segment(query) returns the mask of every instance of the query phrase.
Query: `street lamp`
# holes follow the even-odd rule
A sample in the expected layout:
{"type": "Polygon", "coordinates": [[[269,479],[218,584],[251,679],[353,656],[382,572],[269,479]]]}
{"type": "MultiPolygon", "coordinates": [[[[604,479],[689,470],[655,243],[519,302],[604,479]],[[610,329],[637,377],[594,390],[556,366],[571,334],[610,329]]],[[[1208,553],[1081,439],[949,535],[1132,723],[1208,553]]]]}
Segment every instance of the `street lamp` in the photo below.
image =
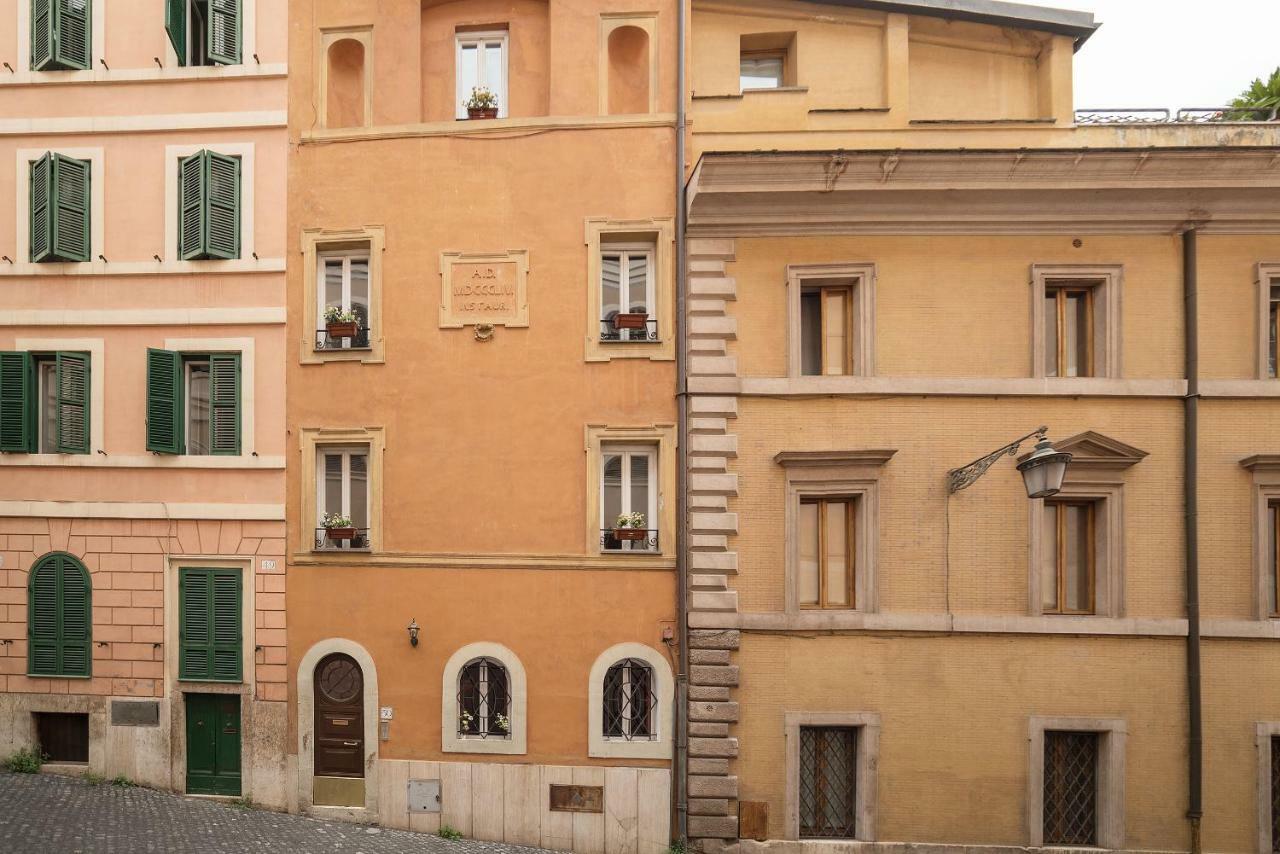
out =
{"type": "Polygon", "coordinates": [[[1069,453],[1056,450],[1047,438],[1047,427],[1042,427],[962,467],[948,471],[948,493],[952,494],[966,488],[975,482],[1002,456],[1016,456],[1023,442],[1035,437],[1039,440],[1031,454],[1016,467],[1022,474],[1028,498],[1032,499],[1050,497],[1060,491],[1067,466],[1073,456],[1069,453]]]}

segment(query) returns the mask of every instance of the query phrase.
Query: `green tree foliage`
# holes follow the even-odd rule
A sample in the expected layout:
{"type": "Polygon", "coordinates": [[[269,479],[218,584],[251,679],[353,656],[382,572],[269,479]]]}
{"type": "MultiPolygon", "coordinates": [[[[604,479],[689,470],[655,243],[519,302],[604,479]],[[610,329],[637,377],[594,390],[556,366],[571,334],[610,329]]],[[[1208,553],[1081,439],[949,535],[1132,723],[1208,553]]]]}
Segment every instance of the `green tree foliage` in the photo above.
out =
{"type": "Polygon", "coordinates": [[[1280,111],[1280,68],[1277,68],[1264,83],[1262,78],[1257,79],[1239,96],[1232,101],[1230,110],[1225,118],[1234,121],[1275,121],[1280,111]]]}

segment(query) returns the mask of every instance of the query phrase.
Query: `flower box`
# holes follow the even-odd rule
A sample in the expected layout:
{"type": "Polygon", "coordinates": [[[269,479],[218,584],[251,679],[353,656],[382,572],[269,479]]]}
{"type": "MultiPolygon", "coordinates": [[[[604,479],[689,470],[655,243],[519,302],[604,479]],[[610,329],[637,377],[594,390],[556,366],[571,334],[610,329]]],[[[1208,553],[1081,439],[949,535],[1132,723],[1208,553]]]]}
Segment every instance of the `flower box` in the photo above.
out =
{"type": "Polygon", "coordinates": [[[338,541],[349,541],[355,538],[357,528],[353,527],[335,528],[326,528],[326,535],[329,540],[338,541]]]}
{"type": "Polygon", "coordinates": [[[498,116],[498,107],[467,107],[468,119],[472,120],[481,119],[496,119],[498,116]]]}
{"type": "Polygon", "coordinates": [[[630,329],[639,330],[643,330],[647,328],[648,317],[647,313],[618,313],[613,318],[613,325],[616,330],[630,329]]]}
{"type": "Polygon", "coordinates": [[[631,528],[614,528],[612,532],[613,537],[620,541],[640,541],[645,539],[648,533],[645,529],[631,528]]]}
{"type": "Polygon", "coordinates": [[[326,324],[326,334],[332,338],[353,338],[357,336],[359,330],[357,322],[330,322],[326,324]]]}

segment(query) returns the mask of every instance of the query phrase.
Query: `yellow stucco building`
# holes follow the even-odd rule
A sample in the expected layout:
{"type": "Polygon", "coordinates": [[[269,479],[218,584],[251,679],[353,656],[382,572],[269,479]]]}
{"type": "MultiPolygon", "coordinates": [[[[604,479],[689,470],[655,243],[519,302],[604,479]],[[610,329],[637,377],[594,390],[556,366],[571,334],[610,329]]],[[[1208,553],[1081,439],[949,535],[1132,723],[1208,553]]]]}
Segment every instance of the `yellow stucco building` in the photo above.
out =
{"type": "Polygon", "coordinates": [[[855,0],[822,3],[694,0],[691,11],[687,303],[690,688],[687,829],[705,849],[842,851],[848,841],[876,842],[878,850],[1092,846],[1121,850],[1273,851],[1280,709],[1276,555],[1278,417],[1275,351],[1280,235],[1276,125],[1187,112],[1166,119],[1073,112],[1071,63],[1096,26],[1090,15],[999,3],[855,0]],[[1072,458],[1059,494],[1031,500],[1015,467],[1041,428],[1072,458]],[[950,479],[948,473],[1005,446],[1006,452],[950,479]]]}

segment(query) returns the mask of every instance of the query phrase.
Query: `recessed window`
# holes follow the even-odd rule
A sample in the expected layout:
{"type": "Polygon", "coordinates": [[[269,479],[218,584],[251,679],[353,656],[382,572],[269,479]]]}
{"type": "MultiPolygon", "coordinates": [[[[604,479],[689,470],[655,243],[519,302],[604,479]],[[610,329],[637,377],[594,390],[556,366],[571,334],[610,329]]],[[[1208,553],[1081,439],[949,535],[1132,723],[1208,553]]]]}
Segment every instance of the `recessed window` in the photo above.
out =
{"type": "Polygon", "coordinates": [[[656,551],[659,546],[657,522],[657,450],[651,446],[605,445],[602,450],[601,469],[601,547],[607,551],[656,551]]]}
{"type": "Polygon", "coordinates": [[[1085,377],[1094,375],[1093,354],[1093,287],[1081,284],[1052,284],[1045,287],[1045,375],[1049,377],[1085,377]]]}
{"type": "Polygon", "coordinates": [[[90,354],[74,352],[39,353],[12,351],[0,353],[0,451],[28,453],[66,453],[85,454],[89,452],[89,434],[90,354]]]}
{"type": "Polygon", "coordinates": [[[857,746],[859,732],[857,727],[801,726],[799,730],[799,838],[856,838],[857,746]]]}
{"type": "Polygon", "coordinates": [[[493,658],[483,657],[468,662],[461,670],[458,683],[458,738],[507,739],[511,738],[511,690],[508,672],[502,664],[493,658]]]}
{"type": "Polygon", "coordinates": [[[1045,501],[1044,506],[1041,566],[1042,612],[1048,614],[1091,614],[1095,612],[1096,544],[1095,520],[1097,503],[1091,501],[1045,501]]]}
{"type": "Polygon", "coordinates": [[[1272,284],[1269,289],[1268,310],[1268,354],[1269,376],[1273,378],[1279,376],[1278,369],[1278,348],[1280,340],[1280,285],[1272,284]]]}
{"type": "Polygon", "coordinates": [[[241,63],[242,8],[243,0],[167,0],[165,22],[170,42],[180,65],[189,66],[233,65],[241,63]]]}
{"type": "Polygon", "coordinates": [[[648,664],[637,659],[628,658],[611,666],[606,674],[603,687],[603,734],[606,739],[617,739],[627,741],[652,739],[656,737],[654,716],[658,701],[653,670],[648,664]]]}
{"type": "Polygon", "coordinates": [[[1268,613],[1273,616],[1280,615],[1280,502],[1272,502],[1268,504],[1267,529],[1264,539],[1266,546],[1266,564],[1269,576],[1266,581],[1268,601],[1268,613]]]}
{"type": "Polygon", "coordinates": [[[240,156],[227,156],[205,149],[179,159],[178,171],[179,189],[179,204],[177,228],[177,251],[181,260],[238,259],[241,255],[242,160],[240,156]]]}
{"type": "Polygon", "coordinates": [[[1084,731],[1060,731],[1046,730],[1044,736],[1043,844],[1097,846],[1099,807],[1099,733],[1084,731]]]}
{"type": "Polygon", "coordinates": [[[240,682],[242,678],[242,628],[241,573],[239,569],[184,568],[179,572],[179,602],[180,624],[179,678],[183,680],[240,682]]]}
{"type": "Polygon", "coordinates": [[[29,245],[32,263],[69,262],[87,262],[91,260],[92,161],[85,159],[78,159],[49,151],[38,159],[29,162],[29,185],[31,196],[29,245]]]}
{"type": "Polygon", "coordinates": [[[469,115],[464,104],[474,88],[485,88],[497,95],[498,117],[506,117],[509,113],[507,100],[507,52],[508,36],[506,32],[488,32],[484,33],[461,33],[457,35],[456,46],[457,118],[464,119],[469,115]]]}
{"type": "Polygon", "coordinates": [[[853,373],[853,282],[836,281],[829,283],[806,285],[801,290],[801,374],[810,376],[829,375],[848,375],[853,373]]]}
{"type": "Polygon", "coordinates": [[[855,608],[854,594],[855,510],[856,499],[849,497],[801,498],[798,525],[799,554],[797,583],[798,602],[801,608],[855,608]]]}
{"type": "Polygon", "coordinates": [[[600,340],[611,342],[641,342],[658,340],[657,316],[654,306],[654,247],[650,245],[606,244],[601,253],[600,268],[601,307],[602,311],[600,340]]]}
{"type": "Polygon", "coordinates": [[[315,546],[316,550],[365,550],[369,548],[369,446],[332,447],[322,445],[317,451],[317,512],[315,546]]]}
{"type": "Polygon", "coordinates": [[[39,712],[34,714],[38,746],[44,762],[84,764],[88,762],[89,734],[89,726],[88,715],[84,713],[61,713],[39,712]]]}
{"type": "Polygon", "coordinates": [[[1269,739],[1270,757],[1270,774],[1271,790],[1270,807],[1271,813],[1270,832],[1273,852],[1280,851],[1280,736],[1273,736],[1269,739]]]}
{"type": "Polygon", "coordinates": [[[740,58],[740,88],[744,90],[781,88],[783,84],[785,65],[785,55],[781,53],[743,53],[740,58]]]}
{"type": "Polygon", "coordinates": [[[319,256],[317,287],[323,298],[317,301],[318,316],[315,348],[319,350],[366,348],[370,347],[370,258],[367,250],[359,252],[326,252],[319,256]]]}
{"type": "Polygon", "coordinates": [[[150,452],[167,454],[237,456],[241,454],[241,353],[187,353],[153,348],[147,350],[147,393],[146,414],[147,448],[150,452]]]}
{"type": "Polygon", "coordinates": [[[17,0],[23,3],[30,3],[31,25],[31,51],[30,62],[32,70],[92,70],[92,0],[17,0]]]}
{"type": "Polygon", "coordinates": [[[90,676],[92,672],[91,644],[92,634],[91,578],[85,565],[69,554],[55,551],[39,559],[30,569],[28,583],[28,674],[32,676],[90,676]]]}

